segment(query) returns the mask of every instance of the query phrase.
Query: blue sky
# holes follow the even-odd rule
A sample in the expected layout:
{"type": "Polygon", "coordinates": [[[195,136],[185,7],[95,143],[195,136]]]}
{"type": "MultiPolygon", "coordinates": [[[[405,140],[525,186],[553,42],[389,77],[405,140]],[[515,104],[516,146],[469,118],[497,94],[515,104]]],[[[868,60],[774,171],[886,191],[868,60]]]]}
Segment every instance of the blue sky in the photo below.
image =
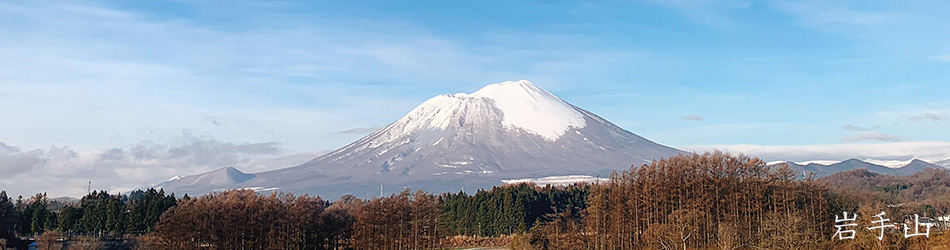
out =
{"type": "Polygon", "coordinates": [[[438,94],[476,91],[481,86],[508,80],[528,79],[572,104],[591,111],[635,133],[666,145],[697,151],[715,149],[752,154],[768,160],[841,160],[854,157],[903,160],[915,157],[936,160],[950,158],[950,51],[949,4],[943,1],[670,1],[344,1],[340,2],[128,1],[0,1],[0,127],[0,169],[11,174],[0,178],[0,187],[19,194],[47,190],[56,195],[80,195],[90,178],[102,189],[121,191],[152,184],[177,174],[193,174],[232,164],[250,173],[287,166],[346,144],[401,117],[418,104],[438,94]],[[24,185],[41,180],[54,180],[60,186],[24,185]]]}

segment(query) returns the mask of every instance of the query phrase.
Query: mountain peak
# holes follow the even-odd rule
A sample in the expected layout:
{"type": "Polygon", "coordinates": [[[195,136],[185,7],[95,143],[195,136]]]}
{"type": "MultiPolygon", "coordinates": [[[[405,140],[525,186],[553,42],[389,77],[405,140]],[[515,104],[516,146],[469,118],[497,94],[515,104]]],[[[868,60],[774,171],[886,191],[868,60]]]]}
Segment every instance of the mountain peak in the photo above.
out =
{"type": "Polygon", "coordinates": [[[246,181],[254,177],[254,175],[252,174],[247,174],[243,172],[232,166],[228,166],[230,167],[223,168],[221,171],[227,176],[227,178],[233,181],[238,183],[246,181]]]}
{"type": "Polygon", "coordinates": [[[197,194],[209,192],[217,187],[232,185],[242,183],[254,178],[256,174],[248,174],[243,172],[232,166],[228,166],[200,174],[181,177],[177,176],[154,186],[154,188],[162,188],[170,192],[177,191],[180,193],[186,193],[197,194]]]}
{"type": "Polygon", "coordinates": [[[541,136],[550,141],[556,140],[567,131],[570,127],[581,128],[586,125],[582,114],[571,105],[527,80],[509,81],[488,85],[468,96],[479,98],[487,98],[493,100],[494,104],[503,114],[502,124],[507,128],[514,129],[522,129],[527,132],[541,136]]]}
{"type": "Polygon", "coordinates": [[[485,86],[469,95],[475,97],[483,97],[503,101],[511,99],[512,97],[529,98],[535,98],[539,97],[550,98],[552,97],[560,101],[560,99],[558,99],[548,92],[542,89],[533,83],[527,80],[520,80],[518,81],[507,81],[499,83],[491,84],[485,86]]]}
{"type": "Polygon", "coordinates": [[[505,81],[503,82],[486,85],[486,87],[493,86],[537,86],[532,82],[531,81],[524,79],[520,79],[522,80],[512,81],[505,81]]]}
{"type": "Polygon", "coordinates": [[[569,128],[583,128],[586,124],[583,114],[570,104],[526,80],[510,81],[488,85],[470,94],[462,93],[447,95],[439,95],[428,100],[416,108],[396,123],[402,134],[414,131],[428,129],[445,130],[454,123],[466,120],[478,120],[482,121],[499,120],[506,129],[520,129],[524,131],[541,137],[549,141],[554,141],[561,137],[569,128]]]}

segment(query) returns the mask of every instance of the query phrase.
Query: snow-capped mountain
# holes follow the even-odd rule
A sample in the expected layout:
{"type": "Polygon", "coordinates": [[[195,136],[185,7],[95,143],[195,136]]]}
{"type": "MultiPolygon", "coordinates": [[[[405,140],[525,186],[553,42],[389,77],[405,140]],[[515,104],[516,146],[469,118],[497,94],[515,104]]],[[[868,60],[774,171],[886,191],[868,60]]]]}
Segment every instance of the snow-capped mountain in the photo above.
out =
{"type": "Polygon", "coordinates": [[[912,163],[914,161],[912,160],[885,160],[869,159],[865,159],[862,161],[869,163],[877,165],[884,166],[890,168],[900,168],[907,165],[912,163]]]}
{"type": "Polygon", "coordinates": [[[949,158],[947,159],[946,159],[934,162],[934,164],[947,168],[950,168],[950,158],[949,158]]]}
{"type": "Polygon", "coordinates": [[[151,188],[162,188],[168,184],[169,184],[178,180],[179,180],[185,176],[175,175],[177,176],[172,177],[165,181],[151,186],[151,188]]]}
{"type": "Polygon", "coordinates": [[[818,177],[822,177],[836,173],[856,169],[866,169],[874,173],[893,175],[911,175],[920,171],[926,168],[944,168],[938,165],[917,159],[910,160],[906,161],[880,160],[867,159],[867,160],[851,159],[839,162],[831,161],[786,162],[782,161],[776,162],[770,162],[769,165],[777,165],[783,163],[787,163],[790,168],[801,173],[813,173],[818,177]]]}
{"type": "Polygon", "coordinates": [[[578,175],[607,176],[611,172],[686,152],[655,143],[625,130],[594,114],[566,102],[526,80],[488,85],[471,94],[439,95],[424,102],[399,120],[348,145],[298,166],[248,175],[244,181],[226,178],[219,173],[214,177],[226,179],[222,181],[203,178],[220,170],[165,183],[164,187],[173,191],[187,181],[190,186],[189,193],[225,188],[254,187],[275,187],[297,193],[307,193],[329,197],[347,193],[363,196],[379,193],[380,185],[391,191],[399,191],[405,187],[422,188],[435,192],[456,191],[463,187],[473,190],[500,184],[503,179],[533,178],[560,175],[578,175]]]}

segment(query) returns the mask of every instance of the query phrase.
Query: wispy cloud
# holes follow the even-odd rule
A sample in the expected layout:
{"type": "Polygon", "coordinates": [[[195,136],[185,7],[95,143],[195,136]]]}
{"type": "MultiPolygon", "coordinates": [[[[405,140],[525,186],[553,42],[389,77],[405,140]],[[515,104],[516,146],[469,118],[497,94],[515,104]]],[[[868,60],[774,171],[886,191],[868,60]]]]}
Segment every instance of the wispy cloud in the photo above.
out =
{"type": "Polygon", "coordinates": [[[730,145],[706,145],[681,147],[686,150],[697,151],[719,150],[734,153],[741,153],[762,158],[769,161],[782,160],[796,161],[825,160],[844,160],[852,158],[865,159],[920,159],[933,162],[950,158],[950,142],[892,142],[890,143],[859,143],[812,145],[750,145],[746,144],[730,145]]]}
{"type": "Polygon", "coordinates": [[[947,6],[945,2],[932,2],[925,4],[916,4],[894,5],[880,2],[866,1],[830,1],[810,0],[794,1],[780,0],[770,2],[774,9],[798,19],[799,24],[804,27],[840,35],[853,39],[857,49],[866,49],[866,52],[880,56],[892,56],[897,60],[906,60],[910,57],[914,57],[914,61],[931,61],[946,62],[948,58],[946,52],[947,46],[941,42],[950,36],[950,32],[942,28],[946,16],[943,11],[947,6]]]}
{"type": "MultiPolygon", "coordinates": [[[[627,49],[612,49],[587,46],[584,36],[537,34],[519,32],[478,34],[489,42],[476,44],[436,34],[421,24],[363,16],[342,20],[312,15],[299,15],[262,8],[243,13],[236,24],[215,26],[190,18],[172,18],[132,9],[123,9],[97,4],[45,4],[21,2],[0,5],[0,22],[19,25],[0,27],[0,59],[1,106],[13,108],[0,110],[3,117],[16,117],[18,121],[0,123],[0,138],[27,147],[41,147],[55,141],[81,148],[102,147],[83,143],[119,134],[129,144],[145,138],[136,132],[145,129],[175,133],[181,130],[212,133],[220,139],[278,141],[291,150],[332,149],[348,142],[351,138],[336,135],[318,139],[302,136],[318,131],[339,131],[351,129],[353,124],[389,123],[429,97],[439,94],[474,90],[478,86],[505,80],[526,78],[548,86],[588,77],[642,56],[627,49]],[[69,132],[80,126],[86,138],[78,139],[69,132]],[[277,22],[281,24],[263,27],[257,23],[277,22]]],[[[165,139],[158,135],[146,139],[165,139]]]]}
{"type": "Polygon", "coordinates": [[[736,10],[747,9],[753,5],[752,1],[734,0],[704,0],[700,1],[686,0],[647,0],[647,1],[671,8],[676,10],[686,17],[698,23],[712,27],[725,28],[734,26],[736,21],[731,18],[729,11],[736,10]]]}
{"type": "Polygon", "coordinates": [[[941,54],[933,56],[933,59],[937,61],[938,62],[946,63],[950,63],[950,53],[944,53],[946,54],[941,54]]]}
{"type": "Polygon", "coordinates": [[[928,121],[944,121],[950,119],[950,115],[937,113],[925,112],[925,113],[908,118],[909,121],[917,122],[928,121]]]}
{"type": "Polygon", "coordinates": [[[776,1],[775,4],[779,9],[801,17],[801,22],[807,25],[820,27],[831,26],[861,26],[881,24],[893,16],[894,14],[863,11],[845,6],[835,5],[822,1],[776,1]]]}
{"type": "Polygon", "coordinates": [[[345,130],[341,131],[339,131],[339,133],[344,134],[367,134],[375,131],[381,128],[381,126],[375,125],[368,127],[358,127],[345,130]]]}
{"type": "Polygon", "coordinates": [[[858,126],[850,124],[847,124],[843,126],[842,129],[852,131],[867,131],[871,130],[880,129],[880,125],[875,125],[869,128],[858,126]]]}
{"type": "Polygon", "coordinates": [[[895,142],[902,141],[905,139],[899,136],[887,134],[876,132],[864,132],[845,137],[840,140],[845,143],[849,143],[865,141],[886,142],[895,142]]]}
{"type": "Polygon", "coordinates": [[[681,117],[684,120],[698,121],[702,121],[705,120],[705,117],[698,115],[688,115],[681,117]]]}

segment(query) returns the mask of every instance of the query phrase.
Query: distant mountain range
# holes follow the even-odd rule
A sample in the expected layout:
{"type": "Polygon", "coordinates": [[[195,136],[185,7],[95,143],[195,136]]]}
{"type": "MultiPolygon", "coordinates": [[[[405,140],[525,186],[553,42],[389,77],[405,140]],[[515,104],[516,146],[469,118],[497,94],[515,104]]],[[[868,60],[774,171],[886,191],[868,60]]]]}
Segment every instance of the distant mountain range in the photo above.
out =
{"type": "Polygon", "coordinates": [[[848,160],[837,162],[822,161],[802,162],[798,163],[794,162],[770,162],[769,165],[776,166],[780,164],[787,164],[792,169],[803,174],[814,173],[818,178],[841,172],[856,169],[865,169],[875,173],[891,175],[911,175],[927,168],[935,168],[937,169],[950,168],[950,166],[936,164],[917,159],[911,160],[906,162],[894,161],[884,161],[868,160],[848,159],[848,160]]]}
{"type": "Polygon", "coordinates": [[[612,172],[687,152],[659,144],[625,130],[586,110],[573,106],[530,82],[523,80],[488,85],[471,94],[439,95],[424,102],[399,120],[348,145],[298,166],[258,173],[248,174],[231,167],[191,176],[173,178],[156,186],[175,193],[201,194],[223,189],[240,188],[306,193],[332,198],[348,193],[366,197],[381,193],[400,191],[404,188],[423,188],[432,192],[456,192],[462,189],[474,191],[479,188],[489,188],[506,180],[555,176],[586,175],[588,180],[596,180],[597,176],[606,177],[612,172]]]}

